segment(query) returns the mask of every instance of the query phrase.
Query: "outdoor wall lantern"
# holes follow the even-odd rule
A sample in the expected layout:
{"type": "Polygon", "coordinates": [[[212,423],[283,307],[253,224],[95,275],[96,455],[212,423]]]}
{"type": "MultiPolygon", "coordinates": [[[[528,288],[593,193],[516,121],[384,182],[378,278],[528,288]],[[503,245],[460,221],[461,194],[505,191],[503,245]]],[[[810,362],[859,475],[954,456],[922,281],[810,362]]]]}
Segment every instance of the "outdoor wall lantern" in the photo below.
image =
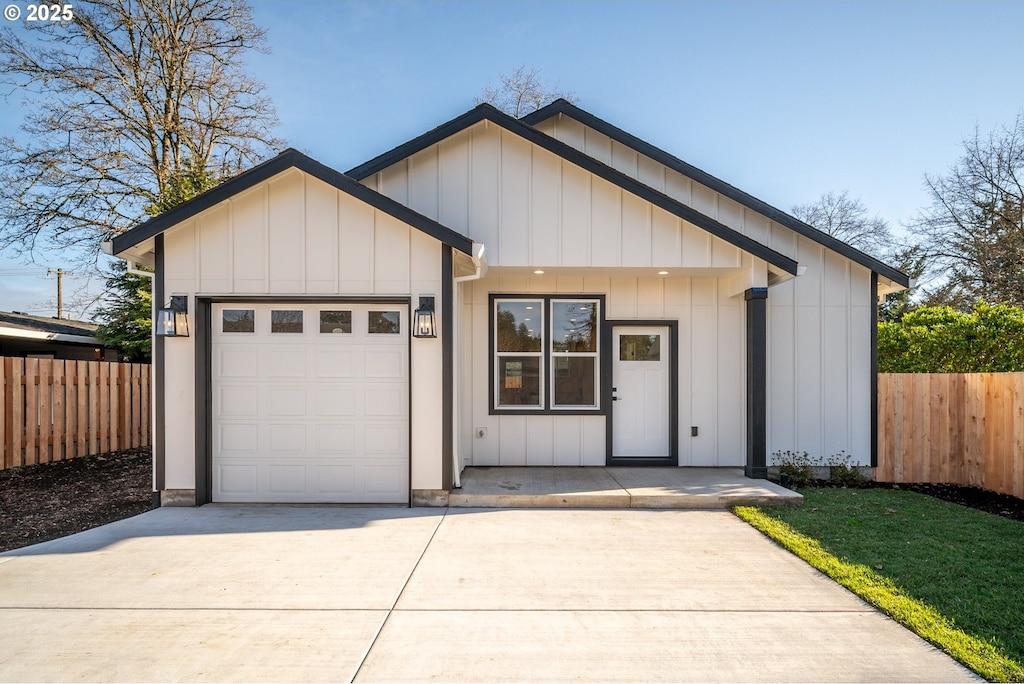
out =
{"type": "Polygon", "coordinates": [[[157,310],[155,324],[155,335],[162,337],[189,337],[189,332],[187,319],[188,297],[183,295],[170,296],[169,306],[157,310]]]}
{"type": "Polygon", "coordinates": [[[413,317],[412,336],[419,338],[437,338],[434,306],[435,297],[431,296],[420,296],[418,308],[414,312],[413,317]]]}

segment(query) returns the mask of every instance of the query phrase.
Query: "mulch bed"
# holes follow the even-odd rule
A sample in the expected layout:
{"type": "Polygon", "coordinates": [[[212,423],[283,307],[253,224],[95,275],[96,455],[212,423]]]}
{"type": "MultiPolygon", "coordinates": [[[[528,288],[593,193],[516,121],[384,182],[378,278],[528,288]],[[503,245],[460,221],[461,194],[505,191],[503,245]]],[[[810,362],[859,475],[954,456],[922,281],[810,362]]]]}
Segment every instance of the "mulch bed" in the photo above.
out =
{"type": "Polygon", "coordinates": [[[66,461],[0,470],[0,552],[61,537],[142,513],[152,508],[152,470],[151,451],[147,448],[72,459],[66,461]]]}
{"type": "MultiPolygon", "coordinates": [[[[152,508],[151,451],[145,448],[0,471],[0,552],[61,537],[142,513],[152,508]]],[[[1024,522],[1024,500],[974,487],[925,484],[895,484],[869,482],[868,487],[910,490],[1024,522]]],[[[825,481],[809,485],[830,486],[825,481]]]]}

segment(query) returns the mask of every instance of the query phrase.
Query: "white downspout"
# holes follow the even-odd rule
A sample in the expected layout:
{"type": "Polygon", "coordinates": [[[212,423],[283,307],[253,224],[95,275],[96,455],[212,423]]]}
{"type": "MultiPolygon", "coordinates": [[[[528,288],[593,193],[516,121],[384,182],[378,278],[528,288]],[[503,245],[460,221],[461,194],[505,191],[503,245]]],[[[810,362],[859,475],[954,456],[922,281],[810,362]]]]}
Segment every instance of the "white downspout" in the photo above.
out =
{"type": "Polygon", "coordinates": [[[461,384],[460,365],[457,361],[463,358],[462,351],[462,313],[460,297],[460,285],[465,282],[481,279],[486,274],[488,266],[484,258],[485,245],[473,242],[471,257],[476,271],[470,275],[453,278],[453,329],[455,337],[453,350],[456,361],[453,365],[453,427],[452,443],[453,451],[452,457],[453,461],[454,487],[461,488],[461,461],[459,443],[459,416],[461,412],[461,405],[459,399],[459,391],[461,384]]]}

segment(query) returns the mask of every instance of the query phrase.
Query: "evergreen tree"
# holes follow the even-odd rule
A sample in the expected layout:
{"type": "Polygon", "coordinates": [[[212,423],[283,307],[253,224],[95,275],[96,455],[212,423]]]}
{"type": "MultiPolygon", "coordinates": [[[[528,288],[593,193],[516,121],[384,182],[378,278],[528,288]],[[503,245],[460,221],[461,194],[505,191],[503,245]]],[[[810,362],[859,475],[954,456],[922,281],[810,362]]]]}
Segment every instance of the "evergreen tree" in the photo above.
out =
{"type": "Polygon", "coordinates": [[[102,322],[96,335],[107,345],[119,348],[123,362],[149,363],[151,359],[151,345],[152,309],[151,278],[130,273],[127,269],[127,262],[117,260],[112,263],[106,283],[107,292],[104,298],[105,306],[99,309],[92,318],[102,322]]]}

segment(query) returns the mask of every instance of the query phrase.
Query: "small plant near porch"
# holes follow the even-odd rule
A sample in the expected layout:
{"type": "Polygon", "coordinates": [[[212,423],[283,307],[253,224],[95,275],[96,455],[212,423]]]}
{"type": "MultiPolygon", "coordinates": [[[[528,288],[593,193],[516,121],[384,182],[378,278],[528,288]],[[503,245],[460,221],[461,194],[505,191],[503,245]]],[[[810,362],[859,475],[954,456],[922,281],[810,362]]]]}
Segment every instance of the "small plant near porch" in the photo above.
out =
{"type": "Polygon", "coordinates": [[[843,487],[863,487],[869,479],[860,467],[852,463],[853,457],[844,451],[825,457],[812,457],[805,451],[801,452],[786,450],[772,453],[772,465],[778,469],[779,478],[785,486],[800,487],[809,485],[814,482],[826,481],[829,485],[843,487]]]}

